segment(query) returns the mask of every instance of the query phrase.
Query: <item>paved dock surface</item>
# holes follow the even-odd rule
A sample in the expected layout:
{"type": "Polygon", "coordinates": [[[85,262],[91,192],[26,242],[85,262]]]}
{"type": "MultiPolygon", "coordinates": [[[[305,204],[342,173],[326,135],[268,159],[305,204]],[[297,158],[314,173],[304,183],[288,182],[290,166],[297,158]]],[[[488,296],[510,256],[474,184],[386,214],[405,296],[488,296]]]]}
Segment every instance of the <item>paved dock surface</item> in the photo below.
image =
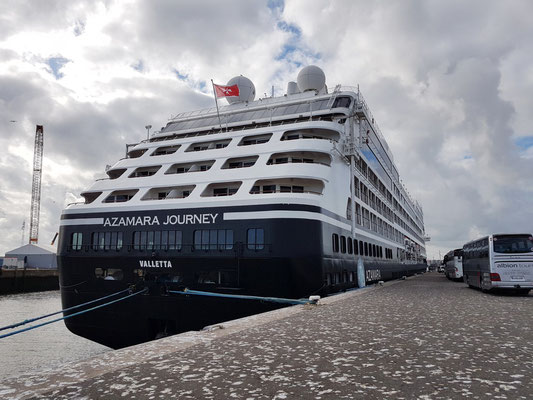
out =
{"type": "Polygon", "coordinates": [[[0,383],[0,398],[151,399],[404,399],[533,399],[533,296],[522,297],[486,294],[469,288],[461,282],[447,281],[442,274],[428,274],[327,298],[319,306],[296,306],[223,324],[208,331],[187,333],[102,355],[86,361],[36,375],[26,375],[0,383]]]}

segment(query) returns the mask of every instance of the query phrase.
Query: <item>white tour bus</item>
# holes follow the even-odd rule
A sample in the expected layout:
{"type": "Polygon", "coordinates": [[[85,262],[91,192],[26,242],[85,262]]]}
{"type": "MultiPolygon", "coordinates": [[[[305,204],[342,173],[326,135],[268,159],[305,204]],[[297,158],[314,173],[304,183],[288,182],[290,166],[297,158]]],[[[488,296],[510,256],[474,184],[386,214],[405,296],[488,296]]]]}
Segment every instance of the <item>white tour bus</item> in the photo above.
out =
{"type": "Polygon", "coordinates": [[[533,286],[533,236],[529,234],[494,234],[465,244],[463,248],[463,280],[471,287],[478,287],[485,291],[493,289],[511,289],[520,294],[526,295],[533,286]]]}
{"type": "Polygon", "coordinates": [[[445,255],[443,261],[445,268],[445,274],[448,279],[461,279],[462,281],[463,275],[463,267],[462,263],[463,253],[463,249],[456,249],[452,250],[445,255]]]}

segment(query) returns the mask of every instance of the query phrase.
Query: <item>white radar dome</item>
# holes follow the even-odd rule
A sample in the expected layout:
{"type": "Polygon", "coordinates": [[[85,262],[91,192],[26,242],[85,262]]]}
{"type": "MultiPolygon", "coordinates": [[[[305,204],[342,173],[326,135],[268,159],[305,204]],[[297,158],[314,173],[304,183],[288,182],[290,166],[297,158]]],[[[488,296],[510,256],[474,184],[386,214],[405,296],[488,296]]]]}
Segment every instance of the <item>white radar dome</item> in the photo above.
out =
{"type": "Polygon", "coordinates": [[[232,86],[236,84],[239,90],[239,96],[226,97],[227,101],[231,104],[236,103],[253,101],[255,98],[255,87],[252,81],[244,76],[240,75],[229,80],[226,86],[232,86]]]}
{"type": "Polygon", "coordinates": [[[297,77],[297,81],[298,87],[301,92],[312,90],[320,91],[324,88],[325,84],[325,75],[323,71],[319,67],[312,65],[303,68],[299,73],[297,77]]]}

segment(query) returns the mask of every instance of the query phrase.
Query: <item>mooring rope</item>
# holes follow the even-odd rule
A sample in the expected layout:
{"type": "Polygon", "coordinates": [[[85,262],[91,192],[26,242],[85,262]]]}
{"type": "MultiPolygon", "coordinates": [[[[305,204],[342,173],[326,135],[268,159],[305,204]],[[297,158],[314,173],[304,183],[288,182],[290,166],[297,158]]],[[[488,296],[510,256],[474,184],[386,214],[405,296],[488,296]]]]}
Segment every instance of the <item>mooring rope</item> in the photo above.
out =
{"type": "Polygon", "coordinates": [[[17,327],[23,325],[42,319],[47,318],[54,315],[65,312],[85,306],[114,296],[127,292],[131,290],[130,288],[96,299],[71,307],[55,312],[41,316],[29,319],[16,323],[6,326],[0,328],[0,332],[7,329],[12,329],[17,327]]]}
{"type": "Polygon", "coordinates": [[[79,315],[107,306],[140,294],[147,292],[149,288],[145,288],[138,292],[133,293],[126,296],[94,307],[84,310],[59,318],[39,324],[25,328],[20,330],[8,333],[9,334],[0,335],[0,339],[24,332],[34,329],[56,322],[70,318],[79,315]]]}
{"type": "Polygon", "coordinates": [[[173,291],[169,290],[168,293],[178,294],[185,295],[193,295],[213,297],[230,298],[234,299],[255,300],[296,305],[297,304],[315,304],[316,300],[302,300],[282,298],[272,297],[253,296],[245,295],[240,295],[220,293],[199,291],[186,288],[182,291],[173,291]]]}

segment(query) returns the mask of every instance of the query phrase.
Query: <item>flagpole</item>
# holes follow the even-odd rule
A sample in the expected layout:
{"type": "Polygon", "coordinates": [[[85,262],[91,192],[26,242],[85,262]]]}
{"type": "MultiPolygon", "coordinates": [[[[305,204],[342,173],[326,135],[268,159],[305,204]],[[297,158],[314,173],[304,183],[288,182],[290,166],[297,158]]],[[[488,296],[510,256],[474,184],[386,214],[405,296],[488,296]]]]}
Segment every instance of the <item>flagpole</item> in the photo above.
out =
{"type": "Polygon", "coordinates": [[[221,119],[220,118],[219,109],[218,105],[217,96],[215,89],[213,80],[211,79],[213,91],[214,93],[215,101],[217,112],[217,113],[220,129],[222,131],[221,119]]]}

